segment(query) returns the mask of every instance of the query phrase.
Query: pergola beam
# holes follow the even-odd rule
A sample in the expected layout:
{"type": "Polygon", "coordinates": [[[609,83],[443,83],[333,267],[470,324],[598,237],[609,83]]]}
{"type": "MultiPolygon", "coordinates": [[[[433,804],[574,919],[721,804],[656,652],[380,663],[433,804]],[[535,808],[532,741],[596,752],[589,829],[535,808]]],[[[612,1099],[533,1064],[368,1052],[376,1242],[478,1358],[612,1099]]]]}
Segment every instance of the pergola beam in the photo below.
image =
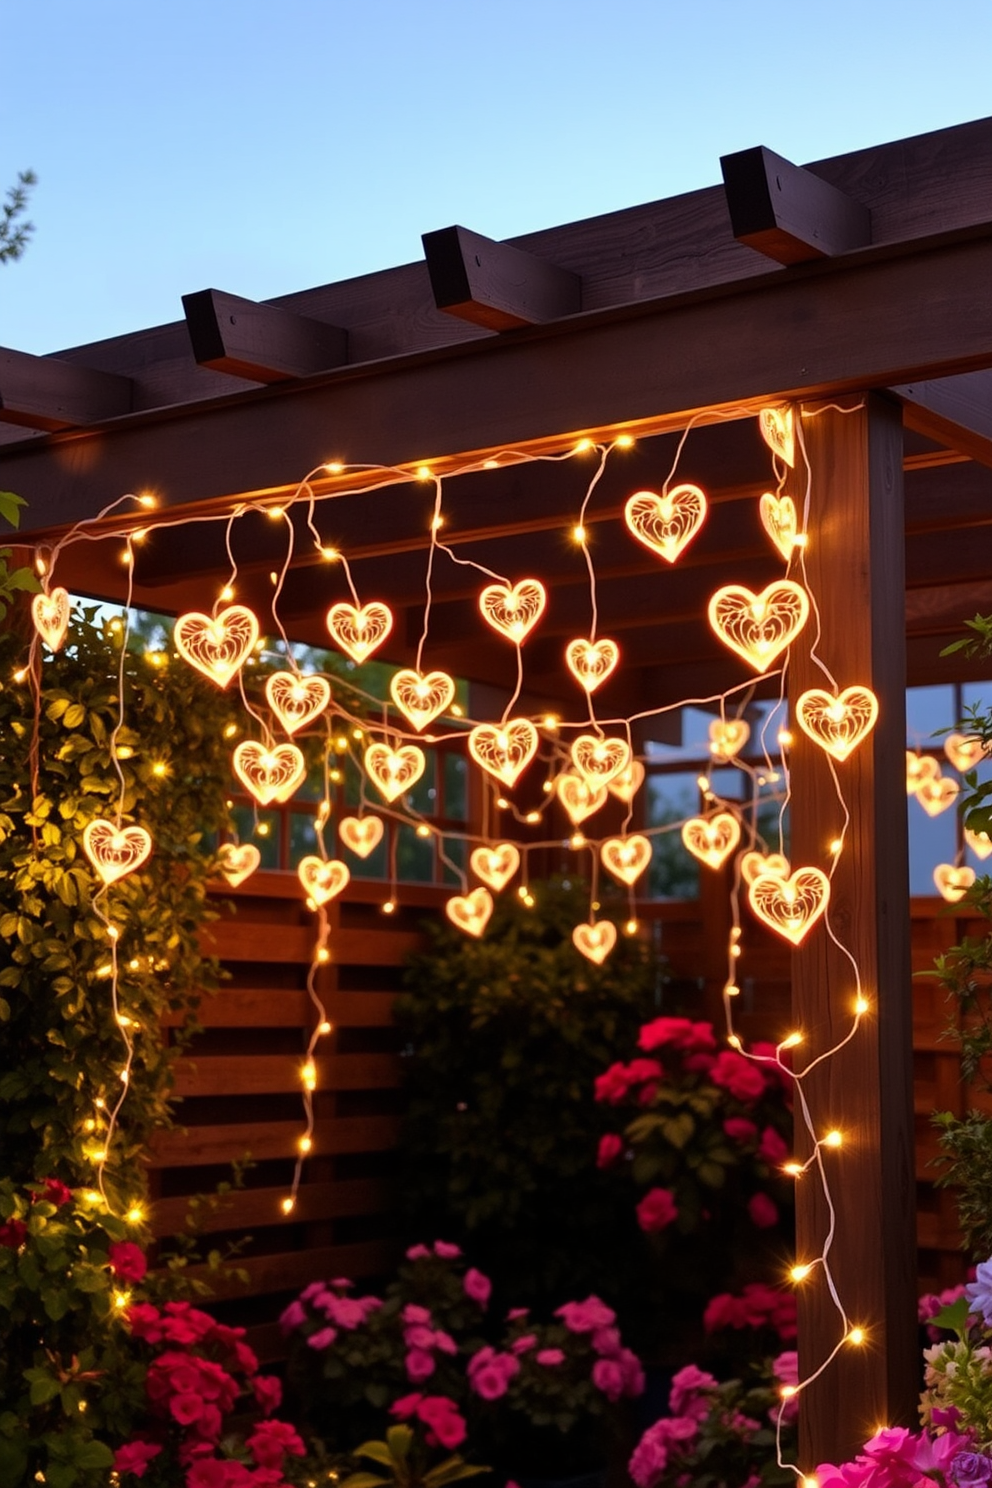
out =
{"type": "Polygon", "coordinates": [[[871,244],[871,213],[868,209],[810,171],[792,163],[764,147],[759,146],[720,158],[733,233],[737,240],[781,264],[788,265],[840,255],[871,244]]]}
{"type": "Polygon", "coordinates": [[[423,234],[422,238],[436,309],[489,330],[502,331],[555,320],[581,311],[582,285],[579,276],[507,243],[494,241],[458,225],[423,234]]]}
{"type": "Polygon", "coordinates": [[[0,347],[0,421],[49,432],[59,431],[118,417],[131,411],[132,400],[131,382],[127,378],[45,356],[39,356],[0,347]]]}
{"type": "Polygon", "coordinates": [[[988,467],[992,467],[992,369],[963,375],[899,386],[891,389],[903,402],[903,421],[907,427],[955,450],[988,467]]]}
{"type": "Polygon", "coordinates": [[[213,289],[208,289],[181,297],[195,362],[204,367],[265,384],[281,382],[320,373],[347,363],[347,331],[276,306],[263,304],[213,289]]]}

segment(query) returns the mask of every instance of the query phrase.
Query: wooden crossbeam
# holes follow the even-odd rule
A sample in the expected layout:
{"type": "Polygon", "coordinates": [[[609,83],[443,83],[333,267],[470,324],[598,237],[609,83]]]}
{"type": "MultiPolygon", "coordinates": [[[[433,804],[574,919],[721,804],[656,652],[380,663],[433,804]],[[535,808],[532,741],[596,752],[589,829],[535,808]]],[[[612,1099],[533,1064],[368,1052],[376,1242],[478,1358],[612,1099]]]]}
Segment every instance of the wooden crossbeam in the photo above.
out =
{"type": "Polygon", "coordinates": [[[341,366],[347,361],[347,333],[342,329],[285,309],[211,289],[182,296],[187,325],[196,363],[214,370],[266,384],[293,380],[341,366]]]}
{"type": "Polygon", "coordinates": [[[761,146],[720,157],[733,234],[741,242],[783,265],[836,256],[871,244],[871,211],[811,172],[761,146]]]}
{"type": "Polygon", "coordinates": [[[581,280],[577,275],[508,244],[495,241],[459,226],[453,226],[422,235],[432,289],[437,308],[462,320],[497,331],[554,320],[581,311],[581,280]]]}
{"type": "Polygon", "coordinates": [[[903,419],[906,426],[955,450],[986,466],[992,467],[992,369],[943,379],[901,385],[891,389],[903,402],[903,419]]]}
{"type": "Polygon", "coordinates": [[[39,356],[0,347],[0,421],[51,432],[97,422],[129,413],[132,405],[132,384],[128,378],[69,363],[52,357],[39,356]]]}

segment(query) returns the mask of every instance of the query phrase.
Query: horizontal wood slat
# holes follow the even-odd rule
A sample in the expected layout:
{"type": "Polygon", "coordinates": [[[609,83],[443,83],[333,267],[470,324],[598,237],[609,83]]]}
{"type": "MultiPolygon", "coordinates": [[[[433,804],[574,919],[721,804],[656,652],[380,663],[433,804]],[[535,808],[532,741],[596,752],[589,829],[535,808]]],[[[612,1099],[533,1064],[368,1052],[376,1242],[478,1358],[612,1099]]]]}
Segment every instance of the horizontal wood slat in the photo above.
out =
{"type": "Polygon", "coordinates": [[[380,1240],[345,1245],[314,1248],[306,1251],[288,1252],[246,1258],[237,1262],[238,1268],[247,1271],[249,1280],[248,1288],[235,1276],[222,1277],[205,1264],[188,1267],[184,1273],[189,1279],[206,1281],[217,1300],[248,1295],[295,1292],[318,1277],[349,1276],[355,1278],[378,1275],[389,1270],[399,1257],[399,1246],[393,1241],[380,1240]]]}
{"type": "MultiPolygon", "coordinates": [[[[300,1120],[272,1122],[263,1125],[247,1122],[195,1127],[157,1133],[151,1144],[149,1165],[152,1169],[216,1165],[242,1160],[247,1153],[256,1161],[295,1157],[304,1123],[300,1120]]],[[[313,1155],[320,1156],[379,1151],[393,1147],[397,1141],[400,1125],[399,1118],[391,1116],[349,1117],[316,1122],[313,1134],[313,1155]]]]}
{"type": "MultiPolygon", "coordinates": [[[[220,991],[204,994],[196,1014],[197,1022],[205,1028],[252,1028],[308,1027],[315,1021],[313,1005],[305,991],[280,988],[266,989],[224,988],[220,991]]],[[[396,994],[392,992],[324,993],[322,999],[328,1019],[337,1027],[382,1027],[391,1024],[391,1005],[396,994]]],[[[162,1019],[162,1028],[179,1027],[184,1020],[179,1014],[169,1014],[162,1019]]]]}
{"type": "MultiPolygon", "coordinates": [[[[279,1208],[287,1192],[286,1187],[236,1190],[222,1198],[214,1211],[198,1216],[198,1228],[207,1233],[275,1226],[286,1226],[304,1221],[318,1221],[347,1216],[380,1213],[389,1206],[391,1195],[390,1185],[380,1179],[360,1179],[301,1186],[293,1213],[286,1217],[279,1208]]],[[[156,1236],[169,1236],[183,1229],[189,1206],[188,1195],[155,1201],[151,1211],[151,1225],[156,1236]]]]}
{"type": "MultiPolygon", "coordinates": [[[[174,1091],[177,1096],[239,1095],[293,1092],[301,1089],[302,1057],[293,1055],[209,1055],[177,1060],[174,1091]]],[[[395,1088],[399,1083],[399,1063],[396,1056],[388,1054],[320,1055],[316,1059],[317,1089],[332,1091],[395,1088]]]]}

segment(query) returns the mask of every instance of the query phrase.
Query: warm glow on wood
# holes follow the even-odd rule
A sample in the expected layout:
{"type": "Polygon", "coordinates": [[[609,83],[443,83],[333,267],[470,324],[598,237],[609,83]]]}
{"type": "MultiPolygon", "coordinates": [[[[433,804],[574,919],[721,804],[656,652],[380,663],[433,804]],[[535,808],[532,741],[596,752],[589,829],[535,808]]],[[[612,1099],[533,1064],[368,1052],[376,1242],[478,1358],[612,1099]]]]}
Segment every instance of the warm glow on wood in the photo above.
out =
{"type": "Polygon", "coordinates": [[[707,504],[703,491],[694,484],[682,484],[662,496],[650,491],[638,491],[627,500],[624,513],[627,527],[638,540],[669,563],[673,563],[699,530],[706,516],[707,504]]]}
{"type": "Polygon", "coordinates": [[[728,812],[720,812],[709,818],[691,818],[683,824],[681,834],[684,845],[690,853],[706,866],[715,869],[720,868],[739,843],[741,834],[739,822],[733,814],[728,812]]]}
{"type": "Polygon", "coordinates": [[[827,907],[830,895],[830,885],[827,876],[814,866],[797,869],[787,880],[773,873],[759,874],[749,886],[748,897],[752,910],[763,923],[795,945],[799,945],[827,907]]]}
{"type": "Polygon", "coordinates": [[[493,847],[482,846],[475,849],[470,856],[470,867],[475,874],[496,893],[502,890],[518,869],[520,861],[520,852],[513,843],[500,843],[493,847]]]}
{"type": "Polygon", "coordinates": [[[780,580],[768,585],[759,595],[740,585],[728,585],[717,591],[709,601],[708,614],[711,626],[720,639],[760,673],[767,671],[801,631],[809,615],[809,600],[804,588],[790,580],[780,580]]]}
{"type": "Polygon", "coordinates": [[[326,619],[327,628],[335,644],[359,665],[368,659],[387,637],[392,629],[393,619],[391,611],[384,603],[374,601],[360,608],[342,600],[330,607],[326,619]]]}
{"type": "Polygon", "coordinates": [[[174,643],[182,658],[220,687],[226,688],[255,646],[259,637],[258,621],[253,612],[245,606],[231,605],[214,617],[192,611],[179,617],[174,628],[174,643]]]}
{"type": "Polygon", "coordinates": [[[134,825],[118,827],[114,823],[104,819],[95,819],[86,826],[83,833],[83,846],[87,857],[104,884],[109,885],[140,867],[148,858],[152,849],[152,838],[144,828],[134,825]]]}
{"type": "Polygon", "coordinates": [[[299,676],[293,673],[280,671],[273,673],[265,680],[265,696],[272,711],[286,732],[291,735],[314,720],[326,709],[331,697],[330,685],[324,676],[299,676]]]}
{"type": "Polygon", "coordinates": [[[31,603],[31,612],[34,625],[41,638],[50,651],[55,652],[61,647],[67,631],[70,617],[70,602],[68,592],[63,587],[55,587],[48,593],[40,593],[33,596],[31,603]]]}
{"type": "Polygon", "coordinates": [[[586,692],[591,694],[614,672],[619,660],[619,648],[615,642],[606,637],[594,642],[581,638],[569,641],[565,652],[566,662],[572,674],[586,692]]]}
{"type": "Polygon", "coordinates": [[[479,605],[482,616],[491,627],[518,645],[522,643],[541,617],[546,606],[546,593],[544,585],[537,579],[526,578],[511,586],[497,582],[486,587],[479,596],[479,605]]]}
{"type": "Polygon", "coordinates": [[[625,885],[632,886],[649,865],[651,858],[651,844],[648,838],[637,834],[627,837],[608,838],[601,844],[600,854],[602,863],[610,874],[625,885]]]}
{"type": "Polygon", "coordinates": [[[536,753],[539,741],[536,727],[528,719],[516,718],[501,724],[480,724],[471,730],[468,741],[469,752],[477,765],[508,787],[512,787],[536,753]]]}
{"type": "Polygon", "coordinates": [[[426,761],[422,750],[416,745],[402,745],[394,750],[387,744],[378,741],[368,747],[364,756],[365,768],[370,778],[388,802],[394,801],[417,782],[423,773],[426,761]]]}
{"type": "Polygon", "coordinates": [[[384,827],[382,820],[374,815],[360,817],[344,817],[339,823],[338,830],[340,839],[348,849],[364,860],[371,855],[383,837],[384,827]]]}
{"type": "Polygon", "coordinates": [[[456,690],[454,681],[444,670],[422,674],[412,669],[402,669],[395,674],[390,683],[390,692],[394,702],[416,731],[421,731],[445,711],[454,699],[456,690]]]}
{"type": "Polygon", "coordinates": [[[874,727],[878,714],[878,702],[874,693],[867,687],[855,685],[845,688],[837,697],[820,689],[812,689],[803,693],[798,700],[796,717],[801,728],[817,745],[839,762],[843,762],[863,740],[874,727]]]}

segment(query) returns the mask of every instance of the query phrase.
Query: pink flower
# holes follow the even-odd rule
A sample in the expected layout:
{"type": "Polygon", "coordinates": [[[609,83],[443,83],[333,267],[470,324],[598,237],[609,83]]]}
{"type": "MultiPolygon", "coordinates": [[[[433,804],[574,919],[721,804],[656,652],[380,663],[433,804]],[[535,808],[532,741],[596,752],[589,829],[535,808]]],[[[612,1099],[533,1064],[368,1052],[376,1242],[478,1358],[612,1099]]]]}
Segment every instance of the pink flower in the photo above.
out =
{"type": "Polygon", "coordinates": [[[17,1250],[24,1243],[28,1232],[26,1223],[15,1217],[6,1221],[0,1228],[0,1247],[17,1250]]]}
{"type": "Polygon", "coordinates": [[[417,1304],[409,1303],[404,1307],[401,1315],[404,1321],[409,1324],[416,1324],[431,1325],[432,1319],[430,1310],[417,1304]]]}
{"type": "Polygon", "coordinates": [[[711,1066],[710,1076],[714,1083],[728,1090],[734,1098],[746,1104],[756,1101],[764,1093],[766,1082],[761,1068],[742,1055],[732,1050],[724,1050],[716,1058],[711,1066]]]}
{"type": "Polygon", "coordinates": [[[613,1357],[621,1350],[621,1336],[618,1329],[614,1327],[606,1327],[597,1330],[593,1335],[592,1340],[593,1348],[599,1355],[613,1357]]]}
{"type": "Polygon", "coordinates": [[[281,1467],[285,1454],[302,1457],[306,1450],[303,1442],[293,1427],[285,1422],[270,1420],[258,1424],[253,1434],[247,1440],[246,1445],[259,1465],[265,1467],[281,1467]]]}
{"type": "Polygon", "coordinates": [[[456,1342],[448,1333],[443,1330],[436,1330],[434,1334],[434,1348],[450,1356],[458,1355],[458,1346],[456,1342]]]}
{"type": "Polygon", "coordinates": [[[508,1311],[506,1321],[511,1322],[529,1316],[529,1308],[513,1308],[508,1311]]]}
{"type": "Polygon", "coordinates": [[[421,1400],[417,1409],[418,1418],[429,1428],[427,1435],[428,1445],[434,1445],[433,1437],[442,1446],[448,1450],[453,1450],[462,1444],[466,1437],[467,1431],[465,1422],[453,1401],[443,1396],[428,1396],[421,1400]]]}
{"type": "Polygon", "coordinates": [[[108,1254],[110,1268],[113,1275],[126,1282],[141,1282],[147,1271],[147,1261],[140,1247],[129,1241],[111,1243],[108,1254]]]}
{"type": "Polygon", "coordinates": [[[614,1402],[620,1398],[623,1392],[624,1384],[624,1375],[619,1365],[615,1360],[601,1358],[596,1361],[592,1369],[592,1377],[593,1383],[609,1400],[614,1402]]]}
{"type": "Polygon", "coordinates": [[[228,1462],[211,1457],[197,1459],[188,1468],[186,1474],[186,1488],[225,1488],[230,1481],[227,1472],[228,1462]]]}
{"type": "Polygon", "coordinates": [[[626,1098],[631,1084],[625,1066],[621,1063],[616,1063],[595,1079],[595,1101],[617,1105],[626,1098]]]}
{"type": "Polygon", "coordinates": [[[273,1376],[259,1376],[252,1381],[252,1390],[259,1407],[266,1416],[279,1407],[282,1399],[282,1385],[280,1380],[273,1376]]]}
{"type": "Polygon", "coordinates": [[[514,1340],[511,1345],[511,1351],[516,1355],[520,1355],[533,1349],[538,1342],[537,1335],[531,1333],[523,1335],[514,1340]]]}
{"type": "Polygon", "coordinates": [[[412,1349],[431,1350],[435,1344],[435,1331],[420,1324],[407,1327],[404,1331],[404,1341],[407,1347],[412,1349]]]}
{"type": "MultiPolygon", "coordinates": [[[[331,1322],[340,1328],[347,1330],[355,1329],[365,1321],[368,1310],[364,1304],[365,1299],[342,1298],[327,1292],[326,1297],[318,1300],[319,1308],[331,1322]]],[[[374,1299],[378,1307],[378,1299],[374,1299]]]]}
{"type": "Polygon", "coordinates": [[[616,1322],[616,1313],[593,1294],[586,1301],[565,1303],[555,1311],[555,1316],[560,1317],[569,1331],[576,1333],[593,1333],[602,1328],[609,1327],[616,1322]]]}
{"type": "Polygon", "coordinates": [[[115,1454],[113,1467],[117,1473],[129,1473],[139,1478],[143,1477],[149,1464],[162,1450],[162,1445],[138,1440],[123,1444],[115,1454]]]}
{"type": "Polygon", "coordinates": [[[465,1274],[463,1281],[463,1287],[466,1295],[484,1309],[488,1304],[492,1288],[491,1281],[475,1268],[469,1268],[465,1274]]]}
{"type": "Polygon", "coordinates": [[[716,1047],[712,1025],[707,1022],[693,1022],[685,1018],[661,1017],[641,1027],[638,1041],[639,1047],[648,1053],[666,1044],[685,1051],[712,1049],[716,1047]]]}
{"type": "Polygon", "coordinates": [[[635,1398],[644,1393],[646,1383],[644,1370],[639,1359],[630,1349],[621,1349],[616,1361],[621,1369],[623,1377],[623,1391],[625,1395],[635,1398]]]}
{"type": "Polygon", "coordinates": [[[778,1132],[773,1127],[766,1127],[761,1135],[761,1139],[758,1149],[758,1155],[771,1166],[776,1167],[782,1164],[789,1155],[789,1146],[778,1132]]]}
{"type": "Polygon", "coordinates": [[[431,1257],[431,1252],[427,1246],[422,1244],[411,1246],[406,1252],[406,1260],[414,1261],[431,1257]]]}
{"type": "Polygon", "coordinates": [[[613,1133],[607,1133],[600,1138],[596,1162],[597,1168],[604,1169],[610,1167],[619,1159],[624,1150],[624,1143],[620,1136],[613,1133]]]}
{"type": "Polygon", "coordinates": [[[194,1424],[194,1430],[199,1437],[205,1441],[214,1442],[218,1441],[221,1434],[223,1423],[221,1412],[217,1405],[208,1403],[203,1406],[201,1414],[194,1424]]]}
{"type": "Polygon", "coordinates": [[[535,1356],[536,1362],[540,1365],[547,1367],[552,1367],[561,1364],[565,1359],[565,1354],[560,1348],[548,1348],[539,1351],[535,1356]]]}
{"type": "Polygon", "coordinates": [[[438,1257],[444,1259],[455,1259],[461,1256],[461,1250],[457,1245],[439,1240],[434,1242],[434,1254],[438,1257]]]}
{"type": "Polygon", "coordinates": [[[305,1308],[299,1300],[294,1300],[281,1314],[279,1320],[281,1330],[285,1333],[302,1326],[307,1320],[307,1314],[305,1308]]]}
{"type": "Polygon", "coordinates": [[[73,1194],[71,1189],[58,1179],[50,1178],[45,1180],[43,1189],[36,1194],[36,1198],[51,1203],[58,1208],[73,1201],[73,1194]]]}
{"type": "Polygon", "coordinates": [[[637,1220],[641,1229],[647,1233],[658,1232],[677,1220],[678,1212],[672,1192],[666,1189],[655,1188],[650,1190],[636,1207],[637,1220]]]}
{"type": "Polygon", "coordinates": [[[317,1350],[331,1347],[338,1336],[338,1329],[328,1326],[315,1332],[307,1338],[307,1346],[312,1349],[317,1350]]]}
{"type": "Polygon", "coordinates": [[[707,1395],[717,1388],[718,1383],[714,1376],[689,1364],[673,1376],[669,1397],[669,1408],[673,1415],[688,1417],[695,1420],[701,1420],[706,1416],[708,1409],[707,1395]]]}
{"type": "Polygon", "coordinates": [[[773,1226],[777,1223],[779,1216],[778,1208],[767,1194],[759,1192],[752,1196],[748,1203],[748,1213],[753,1223],[760,1228],[768,1228],[773,1226]]]}
{"type": "Polygon", "coordinates": [[[507,1353],[498,1353],[489,1346],[484,1346],[469,1360],[467,1371],[471,1388],[483,1399],[492,1400],[499,1398],[506,1393],[510,1380],[520,1371],[520,1364],[516,1357],[507,1353]]]}
{"type": "Polygon", "coordinates": [[[193,1392],[184,1392],[173,1396],[169,1404],[169,1410],[174,1419],[181,1425],[189,1425],[200,1418],[203,1413],[204,1405],[203,1397],[193,1392]]]}
{"type": "Polygon", "coordinates": [[[430,1377],[435,1371],[435,1362],[431,1354],[421,1349],[412,1349],[406,1354],[405,1365],[408,1378],[414,1383],[420,1383],[430,1377]]]}
{"type": "Polygon", "coordinates": [[[730,1139],[742,1143],[748,1143],[754,1141],[758,1135],[758,1128],[752,1121],[742,1117],[729,1117],[723,1123],[723,1130],[730,1139]]]}
{"type": "Polygon", "coordinates": [[[152,1344],[162,1341],[164,1336],[161,1319],[158,1309],[151,1304],[142,1302],[134,1302],[128,1306],[125,1316],[133,1336],[147,1341],[152,1344]]]}
{"type": "Polygon", "coordinates": [[[353,1288],[355,1284],[353,1280],[349,1278],[339,1278],[332,1279],[330,1285],[339,1290],[349,1290],[353,1288]]]}

